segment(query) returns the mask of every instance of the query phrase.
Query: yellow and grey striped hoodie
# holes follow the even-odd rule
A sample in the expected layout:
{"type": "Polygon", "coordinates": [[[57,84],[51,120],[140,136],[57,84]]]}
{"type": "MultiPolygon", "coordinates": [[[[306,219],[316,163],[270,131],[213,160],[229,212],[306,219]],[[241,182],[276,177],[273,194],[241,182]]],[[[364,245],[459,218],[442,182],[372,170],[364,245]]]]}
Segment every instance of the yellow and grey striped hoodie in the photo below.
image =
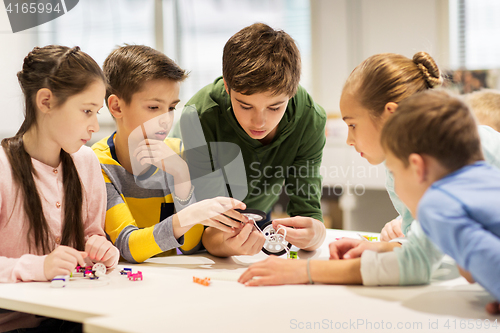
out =
{"type": "MultiPolygon", "coordinates": [[[[139,263],[155,255],[168,251],[166,254],[175,254],[176,247],[184,254],[190,254],[196,252],[202,247],[201,238],[204,229],[202,225],[196,225],[177,240],[173,233],[172,219],[176,209],[181,209],[195,202],[194,194],[187,204],[183,205],[179,202],[175,202],[169,184],[173,184],[173,176],[153,166],[145,173],[136,177],[120,165],[115,152],[114,139],[116,132],[96,143],[92,147],[100,162],[106,186],[107,196],[107,204],[105,224],[105,231],[124,259],[130,262],[139,263]]],[[[168,138],[164,142],[178,154],[182,151],[182,142],[178,139],[168,138]]]]}

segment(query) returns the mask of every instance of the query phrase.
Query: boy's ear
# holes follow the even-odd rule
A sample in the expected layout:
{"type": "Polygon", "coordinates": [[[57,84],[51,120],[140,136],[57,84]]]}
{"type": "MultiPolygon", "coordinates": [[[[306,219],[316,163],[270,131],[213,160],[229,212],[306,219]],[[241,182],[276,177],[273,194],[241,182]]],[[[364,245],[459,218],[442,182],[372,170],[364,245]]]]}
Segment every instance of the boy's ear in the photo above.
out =
{"type": "Polygon", "coordinates": [[[227,83],[226,82],[224,78],[223,77],[224,86],[226,91],[229,96],[230,94],[227,83]]]}
{"type": "Polygon", "coordinates": [[[39,110],[44,113],[48,113],[55,104],[55,98],[50,89],[45,88],[41,88],[43,89],[38,90],[36,96],[36,105],[39,110]]]}
{"type": "Polygon", "coordinates": [[[417,178],[417,182],[421,183],[425,181],[427,177],[427,166],[424,159],[421,155],[414,153],[412,153],[408,158],[409,163],[409,167],[412,169],[413,173],[417,178]]]}
{"type": "Polygon", "coordinates": [[[114,94],[111,94],[108,98],[108,108],[110,112],[115,119],[120,119],[123,115],[122,111],[120,106],[123,102],[119,97],[114,94]]]}

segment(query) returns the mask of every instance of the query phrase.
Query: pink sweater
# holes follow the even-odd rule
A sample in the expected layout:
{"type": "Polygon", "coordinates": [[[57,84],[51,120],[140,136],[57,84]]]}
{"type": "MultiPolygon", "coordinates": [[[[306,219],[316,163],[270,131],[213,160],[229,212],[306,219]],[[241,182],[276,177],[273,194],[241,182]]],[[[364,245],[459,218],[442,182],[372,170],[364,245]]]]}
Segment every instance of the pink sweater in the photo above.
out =
{"type": "MultiPolygon", "coordinates": [[[[27,239],[29,224],[24,209],[19,186],[13,182],[11,166],[3,148],[0,148],[0,282],[39,281],[46,281],[43,265],[46,256],[30,254],[27,239]]],[[[84,227],[85,241],[92,235],[105,235],[103,230],[106,210],[106,189],[98,159],[89,147],[84,146],[72,156],[80,177],[83,189],[83,207],[82,211],[84,227]]],[[[55,246],[59,245],[62,234],[62,222],[64,214],[64,198],[62,172],[62,164],[55,168],[51,167],[37,160],[32,159],[33,166],[37,173],[35,180],[42,204],[46,220],[52,233],[52,240],[55,246]]],[[[19,327],[36,326],[39,321],[34,316],[13,312],[0,315],[0,331],[9,330],[19,327]]]]}

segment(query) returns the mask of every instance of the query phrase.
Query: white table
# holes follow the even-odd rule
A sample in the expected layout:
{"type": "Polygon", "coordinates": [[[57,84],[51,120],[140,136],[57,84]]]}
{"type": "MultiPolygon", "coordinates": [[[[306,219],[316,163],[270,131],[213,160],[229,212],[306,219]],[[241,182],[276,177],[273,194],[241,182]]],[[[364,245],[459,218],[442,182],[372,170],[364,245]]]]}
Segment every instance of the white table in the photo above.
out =
{"type": "MultiPolygon", "coordinates": [[[[108,280],[93,284],[74,284],[62,289],[50,288],[50,283],[30,283],[0,284],[0,308],[27,312],[69,320],[83,322],[86,332],[290,332],[304,331],[359,332],[378,332],[387,330],[389,324],[394,332],[498,332],[500,328],[481,329],[460,329],[460,325],[467,327],[474,320],[483,323],[485,319],[492,321],[500,318],[486,315],[483,307],[493,299],[478,285],[470,285],[461,277],[445,280],[436,280],[429,286],[399,287],[382,287],[306,285],[250,288],[233,281],[214,280],[218,278],[235,279],[252,263],[267,258],[264,253],[252,257],[242,256],[221,259],[205,254],[198,255],[151,258],[147,263],[136,265],[122,264],[119,269],[129,267],[143,272],[144,281],[132,282],[115,271],[108,275],[108,280]],[[211,286],[206,287],[192,282],[192,276],[202,277],[209,276],[213,278],[211,286]],[[439,329],[433,329],[437,323],[439,329]]],[[[347,231],[328,230],[327,239],[321,248],[313,252],[299,251],[299,258],[311,258],[328,259],[328,243],[335,238],[355,234],[347,231]]],[[[453,275],[452,266],[440,270],[438,275],[453,275]]]]}

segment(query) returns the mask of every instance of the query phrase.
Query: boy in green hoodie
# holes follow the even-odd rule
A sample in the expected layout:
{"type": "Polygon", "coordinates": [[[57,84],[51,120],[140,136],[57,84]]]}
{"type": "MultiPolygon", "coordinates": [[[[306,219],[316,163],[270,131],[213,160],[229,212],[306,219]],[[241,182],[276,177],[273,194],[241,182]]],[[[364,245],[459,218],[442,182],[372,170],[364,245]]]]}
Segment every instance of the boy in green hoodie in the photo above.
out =
{"type": "MultiPolygon", "coordinates": [[[[283,31],[277,31],[262,23],[257,23],[243,29],[231,37],[225,45],[223,53],[223,75],[201,90],[186,103],[186,108],[172,135],[181,138],[185,145],[192,178],[205,175],[209,172],[222,168],[228,172],[230,161],[241,152],[246,176],[246,183],[222,189],[214,185],[227,183],[230,176],[223,173],[223,182],[200,182],[194,186],[198,200],[217,195],[229,195],[242,200],[248,207],[269,213],[283,190],[290,199],[287,209],[290,218],[273,220],[275,230],[281,226],[286,229],[286,240],[299,248],[311,251],[316,249],[323,243],[326,232],[320,206],[322,178],[319,173],[325,141],[326,114],[322,107],[316,104],[305,90],[299,86],[301,67],[300,53],[293,39],[283,31]],[[239,147],[235,153],[221,143],[232,143],[239,147]],[[189,160],[190,152],[196,151],[189,160]]],[[[247,223],[239,232],[239,238],[245,238],[245,248],[233,240],[237,236],[210,227],[205,230],[202,243],[208,251],[216,256],[253,255],[260,251],[263,239],[256,236],[261,232],[247,223]]]]}

